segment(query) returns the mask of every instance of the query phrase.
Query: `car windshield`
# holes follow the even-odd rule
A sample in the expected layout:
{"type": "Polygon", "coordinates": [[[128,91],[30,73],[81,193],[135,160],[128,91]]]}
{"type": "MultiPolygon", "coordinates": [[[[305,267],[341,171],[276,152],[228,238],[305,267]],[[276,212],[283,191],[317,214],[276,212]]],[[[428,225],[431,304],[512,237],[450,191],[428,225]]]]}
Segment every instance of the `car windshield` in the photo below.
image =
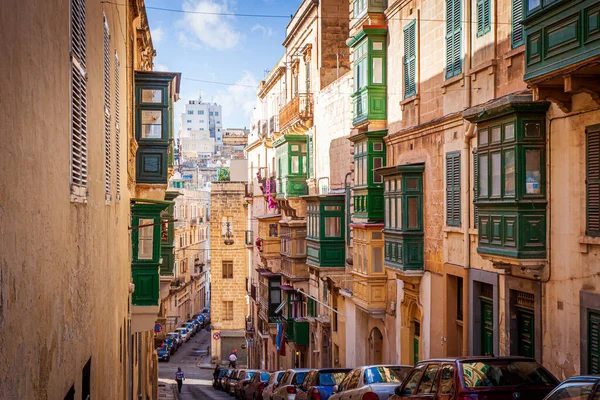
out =
{"type": "Polygon", "coordinates": [[[482,361],[472,361],[462,362],[463,377],[466,388],[476,388],[535,385],[542,386],[555,386],[559,383],[553,376],[537,363],[533,361],[511,360],[486,360],[482,361]]]}
{"type": "Polygon", "coordinates": [[[256,372],[255,371],[251,371],[246,373],[246,378],[244,378],[248,380],[250,379],[254,376],[256,372]]]}
{"type": "Polygon", "coordinates": [[[347,374],[346,372],[330,372],[326,373],[319,373],[319,377],[320,385],[323,386],[330,386],[339,385],[344,378],[347,374]]]}
{"type": "Polygon", "coordinates": [[[365,370],[365,380],[366,384],[385,383],[401,383],[410,369],[401,367],[395,367],[380,366],[376,367],[370,367],[365,370]]]}
{"type": "Polygon", "coordinates": [[[167,350],[166,345],[163,345],[158,348],[158,349],[162,351],[166,351],[167,350]]]}
{"type": "Polygon", "coordinates": [[[260,374],[260,378],[261,382],[267,382],[269,379],[271,375],[269,373],[265,372],[261,372],[260,374]]]}

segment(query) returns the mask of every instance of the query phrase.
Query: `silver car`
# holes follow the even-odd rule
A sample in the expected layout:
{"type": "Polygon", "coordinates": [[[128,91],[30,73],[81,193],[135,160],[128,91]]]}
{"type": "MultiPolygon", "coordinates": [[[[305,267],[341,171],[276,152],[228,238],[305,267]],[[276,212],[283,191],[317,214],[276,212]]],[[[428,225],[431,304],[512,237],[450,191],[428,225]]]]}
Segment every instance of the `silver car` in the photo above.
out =
{"type": "Polygon", "coordinates": [[[301,384],[304,379],[306,375],[311,369],[303,368],[305,369],[294,368],[296,369],[288,369],[283,376],[279,384],[271,396],[271,400],[294,400],[297,391],[297,387],[301,384]]]}
{"type": "Polygon", "coordinates": [[[277,371],[272,374],[263,391],[262,396],[263,400],[271,400],[271,396],[281,380],[281,379],[285,373],[284,369],[279,371],[277,371]]]}
{"type": "Polygon", "coordinates": [[[376,400],[386,400],[394,394],[394,389],[401,384],[408,373],[412,368],[412,366],[396,365],[374,365],[370,366],[365,366],[352,370],[337,387],[334,387],[334,393],[329,400],[348,400],[353,399],[376,400]]]}

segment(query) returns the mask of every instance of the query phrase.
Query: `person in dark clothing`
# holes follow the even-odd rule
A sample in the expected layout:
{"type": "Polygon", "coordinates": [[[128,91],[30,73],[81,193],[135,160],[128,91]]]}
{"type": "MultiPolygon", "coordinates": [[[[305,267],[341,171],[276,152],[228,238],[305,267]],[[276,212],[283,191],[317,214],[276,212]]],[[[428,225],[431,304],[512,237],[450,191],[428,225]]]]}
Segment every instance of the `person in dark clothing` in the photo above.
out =
{"type": "Polygon", "coordinates": [[[183,384],[183,380],[185,380],[184,374],[179,366],[178,369],[175,375],[175,379],[177,383],[178,388],[178,392],[181,393],[182,386],[183,384]]]}
{"type": "Polygon", "coordinates": [[[218,379],[221,368],[219,364],[216,364],[215,371],[214,369],[213,376],[213,387],[216,388],[217,383],[217,379],[218,379]]]}

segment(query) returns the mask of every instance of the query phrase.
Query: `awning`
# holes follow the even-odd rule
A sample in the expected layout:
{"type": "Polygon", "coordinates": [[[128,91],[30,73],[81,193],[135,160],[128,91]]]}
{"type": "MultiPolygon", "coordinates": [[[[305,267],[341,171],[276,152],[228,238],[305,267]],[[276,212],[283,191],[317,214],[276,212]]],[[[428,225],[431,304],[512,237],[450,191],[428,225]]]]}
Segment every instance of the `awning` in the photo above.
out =
{"type": "Polygon", "coordinates": [[[283,309],[287,302],[287,300],[284,300],[274,311],[275,314],[280,313],[283,309]]]}
{"type": "Polygon", "coordinates": [[[279,273],[274,273],[267,269],[263,268],[256,269],[256,270],[259,274],[259,275],[267,277],[277,277],[282,275],[279,273]]]}
{"type": "Polygon", "coordinates": [[[288,291],[295,291],[297,290],[293,287],[289,285],[281,285],[279,286],[281,290],[288,291]]]}

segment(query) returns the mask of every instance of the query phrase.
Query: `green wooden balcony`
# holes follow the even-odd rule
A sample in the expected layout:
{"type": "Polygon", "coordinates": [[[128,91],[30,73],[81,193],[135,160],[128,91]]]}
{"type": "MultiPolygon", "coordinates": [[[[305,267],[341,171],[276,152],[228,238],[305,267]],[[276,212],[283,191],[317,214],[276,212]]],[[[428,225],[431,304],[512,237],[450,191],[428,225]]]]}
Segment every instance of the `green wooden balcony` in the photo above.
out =
{"type": "MultiPolygon", "coordinates": [[[[523,22],[526,40],[526,64],[524,80],[533,82],[549,78],[563,72],[581,74],[586,74],[581,70],[586,64],[590,65],[600,60],[600,3],[596,0],[561,0],[557,1],[539,0],[526,0],[525,5],[526,18],[523,22]]],[[[556,82],[558,87],[562,86],[560,82],[556,82]]]]}
{"type": "Polygon", "coordinates": [[[306,201],[307,207],[307,264],[320,267],[345,267],[345,195],[335,195],[327,195],[305,196],[301,197],[306,201]]]}
{"type": "Polygon", "coordinates": [[[277,181],[276,188],[277,198],[286,198],[302,196],[308,194],[308,189],[306,181],[308,175],[307,156],[307,135],[288,134],[282,136],[273,143],[276,154],[276,173],[277,181]]]}
{"type": "Polygon", "coordinates": [[[309,345],[309,331],[310,326],[308,321],[297,321],[292,318],[287,319],[286,329],[285,336],[287,341],[293,342],[297,345],[309,345]]]}

